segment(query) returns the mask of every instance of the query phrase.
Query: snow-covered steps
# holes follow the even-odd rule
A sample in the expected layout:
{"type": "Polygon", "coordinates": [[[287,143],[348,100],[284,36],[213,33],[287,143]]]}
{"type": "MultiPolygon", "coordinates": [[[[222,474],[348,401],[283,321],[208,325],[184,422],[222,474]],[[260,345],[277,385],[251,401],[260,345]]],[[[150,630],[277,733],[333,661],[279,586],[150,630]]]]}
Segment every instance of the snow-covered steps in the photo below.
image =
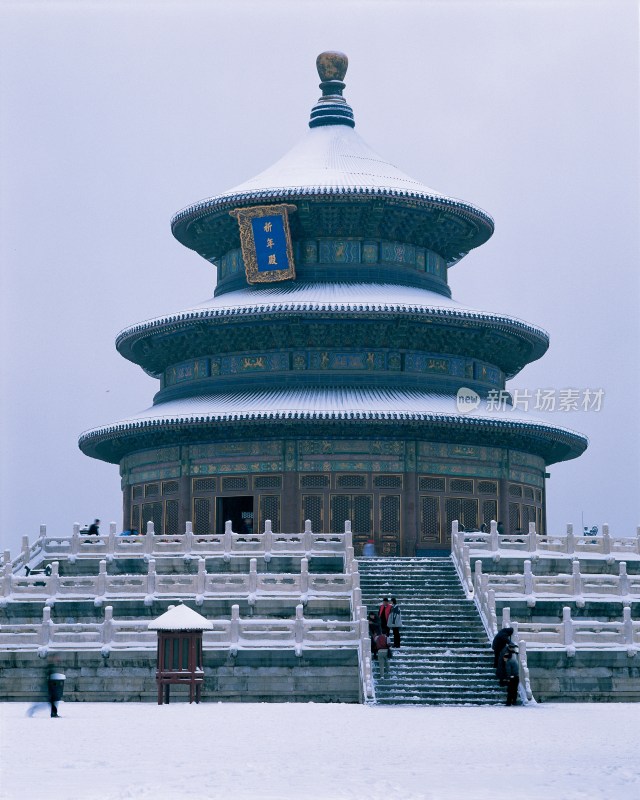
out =
{"type": "Polygon", "coordinates": [[[450,557],[438,558],[396,558],[358,559],[363,603],[371,610],[377,610],[383,596],[395,596],[402,609],[403,621],[401,648],[394,651],[387,678],[380,678],[377,663],[374,668],[377,703],[383,704],[460,705],[491,705],[505,702],[505,696],[494,676],[492,654],[484,628],[473,603],[466,599],[450,557]]]}

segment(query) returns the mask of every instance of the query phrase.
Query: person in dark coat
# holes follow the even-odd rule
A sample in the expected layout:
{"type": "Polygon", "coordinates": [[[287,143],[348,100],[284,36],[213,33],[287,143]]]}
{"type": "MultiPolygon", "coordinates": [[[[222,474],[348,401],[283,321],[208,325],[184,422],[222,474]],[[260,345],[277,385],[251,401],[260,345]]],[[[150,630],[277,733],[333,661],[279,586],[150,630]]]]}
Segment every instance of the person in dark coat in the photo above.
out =
{"type": "Polygon", "coordinates": [[[400,649],[400,630],[402,626],[402,620],[401,611],[395,597],[391,597],[392,606],[388,618],[388,625],[393,634],[393,648],[400,649]]]}
{"type": "Polygon", "coordinates": [[[382,633],[389,636],[390,630],[388,624],[388,618],[391,611],[392,607],[389,601],[388,597],[383,597],[382,602],[379,608],[378,612],[382,633]]]}
{"type": "Polygon", "coordinates": [[[95,518],[94,522],[90,526],[88,532],[89,535],[94,535],[98,536],[99,534],[99,528],[100,520],[95,518]]]}
{"type": "Polygon", "coordinates": [[[516,705],[519,685],[519,674],[520,670],[518,656],[518,649],[514,644],[510,644],[504,649],[502,659],[504,662],[504,670],[507,687],[507,693],[506,706],[516,705]]]}
{"type": "Polygon", "coordinates": [[[504,627],[495,636],[492,642],[492,648],[494,655],[494,668],[498,668],[500,654],[506,645],[511,641],[511,637],[514,631],[513,627],[504,627]]]}

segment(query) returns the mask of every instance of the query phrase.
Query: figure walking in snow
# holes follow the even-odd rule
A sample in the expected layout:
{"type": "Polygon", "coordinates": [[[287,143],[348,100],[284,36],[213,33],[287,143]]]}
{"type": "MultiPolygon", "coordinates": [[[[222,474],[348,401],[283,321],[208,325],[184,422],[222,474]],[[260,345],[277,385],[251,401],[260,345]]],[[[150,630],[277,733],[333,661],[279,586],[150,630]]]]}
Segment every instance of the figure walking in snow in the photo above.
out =
{"type": "Polygon", "coordinates": [[[518,652],[517,646],[513,644],[509,644],[505,649],[502,658],[504,662],[504,668],[505,678],[507,685],[507,693],[506,706],[516,705],[519,683],[519,663],[517,654],[518,652]]]}
{"type": "Polygon", "coordinates": [[[374,557],[376,556],[374,540],[370,538],[365,544],[363,548],[363,554],[362,552],[363,557],[374,557]]]}
{"type": "Polygon", "coordinates": [[[391,597],[392,606],[388,618],[388,625],[393,634],[393,648],[400,648],[400,629],[402,626],[402,620],[401,611],[395,597],[391,597]]]}
{"type": "Polygon", "coordinates": [[[88,532],[89,535],[94,535],[98,536],[99,534],[99,530],[100,520],[95,518],[94,522],[90,526],[88,532]]]}
{"type": "Polygon", "coordinates": [[[502,651],[507,644],[511,641],[511,637],[514,631],[513,627],[504,627],[495,636],[492,642],[492,648],[494,655],[494,668],[498,669],[499,658],[502,651]]]}
{"type": "Polygon", "coordinates": [[[388,624],[388,618],[391,611],[392,607],[389,601],[388,597],[383,597],[378,613],[380,621],[382,633],[388,635],[390,631],[388,624]]]}
{"type": "Polygon", "coordinates": [[[383,633],[382,633],[376,637],[376,645],[380,674],[381,679],[385,677],[388,671],[389,645],[387,636],[383,633]]]}

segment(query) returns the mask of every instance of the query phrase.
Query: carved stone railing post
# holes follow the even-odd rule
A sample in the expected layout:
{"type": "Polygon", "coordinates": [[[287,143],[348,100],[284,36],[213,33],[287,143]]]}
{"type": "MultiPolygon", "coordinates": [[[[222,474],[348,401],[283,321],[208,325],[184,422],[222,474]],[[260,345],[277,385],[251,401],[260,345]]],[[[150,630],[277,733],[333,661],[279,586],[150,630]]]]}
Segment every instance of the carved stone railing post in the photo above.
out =
{"type": "Polygon", "coordinates": [[[566,536],[565,541],[567,554],[571,554],[575,553],[575,538],[573,528],[573,524],[569,523],[566,527],[566,536]]]}
{"type": "Polygon", "coordinates": [[[273,546],[273,539],[272,524],[271,520],[265,520],[264,541],[264,547],[265,555],[269,554],[270,556],[273,546]]]}
{"type": "Polygon", "coordinates": [[[149,520],[147,523],[146,528],[146,534],[147,536],[151,536],[155,535],[155,529],[153,521],[149,520]]]}
{"type": "Polygon", "coordinates": [[[622,637],[624,644],[633,645],[633,624],[631,616],[631,609],[628,605],[623,608],[623,614],[622,637]]]}
{"type": "Polygon", "coordinates": [[[488,621],[490,629],[493,634],[497,633],[497,618],[495,596],[495,592],[493,589],[489,589],[487,592],[488,603],[487,601],[488,609],[488,621]]]}
{"type": "Polygon", "coordinates": [[[502,628],[511,627],[510,607],[503,607],[502,612],[502,628]]]}
{"type": "Polygon", "coordinates": [[[489,550],[496,553],[499,549],[499,536],[497,526],[497,522],[493,519],[490,524],[489,550]]]}
{"type": "Polygon", "coordinates": [[[51,574],[48,580],[48,587],[49,595],[55,597],[59,590],[59,561],[52,561],[50,567],[51,565],[51,574]]]}
{"type": "Polygon", "coordinates": [[[482,580],[483,575],[482,562],[479,558],[474,563],[474,575],[473,582],[474,590],[476,594],[481,590],[482,580]]]}
{"type": "Polygon", "coordinates": [[[529,522],[528,529],[528,548],[529,552],[533,553],[537,551],[537,538],[536,527],[535,522],[529,522]]]}
{"type": "Polygon", "coordinates": [[[191,554],[193,550],[193,534],[192,523],[188,520],[185,525],[185,529],[184,544],[185,554],[191,554]]]}
{"type": "Polygon", "coordinates": [[[112,555],[115,553],[116,535],[114,531],[110,531],[108,538],[107,554],[112,555]]]}
{"type": "Polygon", "coordinates": [[[113,637],[113,606],[106,606],[104,610],[104,620],[102,624],[102,640],[103,644],[111,644],[113,637]]]}
{"type": "Polygon", "coordinates": [[[360,588],[360,576],[359,571],[355,570],[354,570],[351,575],[352,589],[360,588]]]}
{"type": "Polygon", "coordinates": [[[580,564],[578,559],[574,559],[572,563],[572,591],[573,595],[577,597],[582,595],[583,593],[582,577],[580,569],[580,564]]]}
{"type": "Polygon", "coordinates": [[[530,675],[528,667],[527,652],[526,641],[521,639],[518,641],[519,651],[519,658],[521,667],[522,679],[521,683],[523,684],[524,689],[527,700],[533,700],[533,695],[530,682],[530,675]]]}
{"type": "Polygon", "coordinates": [[[107,564],[106,560],[100,560],[99,565],[99,571],[97,580],[97,584],[96,597],[103,597],[106,593],[107,571],[107,564]]]}
{"type": "Polygon", "coordinates": [[[144,543],[144,552],[147,557],[149,557],[153,554],[155,542],[154,538],[153,529],[153,523],[152,523],[148,523],[144,543]],[[151,533],[149,532],[149,524],[151,524],[151,533]]]}
{"type": "Polygon", "coordinates": [[[72,529],[73,535],[78,535],[79,537],[80,529],[80,523],[76,522],[75,522],[72,529]]]}
{"type": "Polygon", "coordinates": [[[43,616],[39,636],[39,645],[47,645],[50,641],[52,623],[51,620],[51,608],[45,605],[43,608],[43,616]]]}
{"type": "Polygon", "coordinates": [[[257,558],[251,558],[250,561],[249,586],[249,593],[254,594],[257,590],[257,558]]]}
{"type": "Polygon", "coordinates": [[[233,604],[231,610],[230,639],[231,645],[235,645],[239,642],[240,622],[239,605],[233,604]]]}
{"type": "Polygon", "coordinates": [[[305,520],[305,527],[303,537],[303,548],[308,557],[312,549],[313,545],[313,535],[310,520],[305,520]]]}
{"type": "Polygon", "coordinates": [[[308,567],[309,563],[307,558],[303,557],[301,560],[300,585],[300,590],[301,594],[307,594],[309,587],[309,574],[308,567]]]}
{"type": "Polygon", "coordinates": [[[351,545],[345,549],[345,560],[344,569],[346,574],[350,574],[354,569],[357,569],[357,565],[354,561],[354,549],[351,545]]]}
{"type": "Polygon", "coordinates": [[[294,625],[295,644],[302,644],[304,640],[304,627],[303,604],[296,605],[296,615],[294,625]]]}
{"type": "Polygon", "coordinates": [[[524,595],[535,595],[534,583],[534,579],[531,566],[531,562],[528,558],[524,562],[524,595]]]}
{"type": "Polygon", "coordinates": [[[625,561],[621,561],[619,564],[618,589],[618,593],[623,596],[630,594],[630,588],[628,576],[627,571],[627,564],[625,561]]]}
{"type": "Polygon", "coordinates": [[[562,619],[563,635],[563,642],[565,646],[572,646],[574,642],[574,636],[573,621],[571,617],[571,608],[565,606],[563,609],[562,619]]]}
{"type": "Polygon", "coordinates": [[[232,551],[233,543],[232,520],[225,521],[225,530],[223,540],[223,552],[225,560],[229,560],[232,551]]]}
{"type": "Polygon", "coordinates": [[[112,521],[111,523],[110,521],[110,533],[114,536],[116,535],[117,531],[117,526],[116,522],[112,521]]]}
{"type": "Polygon", "coordinates": [[[10,564],[12,563],[11,554],[10,549],[5,549],[3,552],[3,565],[10,564]]]}
{"type": "Polygon", "coordinates": [[[79,553],[80,545],[79,525],[75,524],[73,527],[70,546],[70,554],[75,556],[79,553]]]}
{"type": "MultiPolygon", "coordinates": [[[[10,596],[12,592],[12,578],[13,576],[11,559],[5,561],[3,568],[3,596],[6,597],[10,596]]],[[[7,555],[7,551],[5,551],[5,556],[7,555]]]]}
{"type": "Polygon", "coordinates": [[[640,553],[640,526],[637,526],[636,533],[636,553],[637,551],[639,555],[640,553]]]}
{"type": "Polygon", "coordinates": [[[457,519],[452,521],[451,531],[452,539],[456,538],[459,532],[459,522],[457,519]]]}
{"type": "Polygon", "coordinates": [[[366,618],[366,607],[362,606],[362,592],[360,587],[356,587],[352,593],[352,600],[354,612],[355,619],[357,620],[361,618],[362,610],[364,607],[364,614],[366,618]]]}
{"type": "Polygon", "coordinates": [[[345,531],[345,540],[344,542],[346,551],[349,548],[353,548],[352,529],[350,520],[345,520],[344,533],[345,531]]]}
{"type": "Polygon", "coordinates": [[[604,523],[603,526],[602,552],[607,555],[611,553],[611,539],[609,531],[609,527],[608,523],[604,523]]]}
{"type": "Polygon", "coordinates": [[[23,567],[29,564],[30,558],[30,551],[29,536],[22,536],[22,543],[21,547],[23,567]]]}
{"type": "Polygon", "coordinates": [[[197,583],[196,592],[201,595],[205,593],[206,579],[206,561],[204,557],[200,557],[198,560],[198,564],[197,583]]]}
{"type": "Polygon", "coordinates": [[[156,562],[155,558],[149,558],[148,562],[147,575],[147,595],[153,595],[156,590],[156,580],[157,576],[156,569],[156,562]]]}

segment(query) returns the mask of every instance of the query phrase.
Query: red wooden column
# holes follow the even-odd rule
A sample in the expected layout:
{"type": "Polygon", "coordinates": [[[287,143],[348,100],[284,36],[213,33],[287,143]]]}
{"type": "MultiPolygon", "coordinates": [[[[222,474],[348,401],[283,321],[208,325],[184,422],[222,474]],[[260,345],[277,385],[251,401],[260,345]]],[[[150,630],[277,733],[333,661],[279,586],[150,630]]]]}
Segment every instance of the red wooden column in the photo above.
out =
{"type": "Polygon", "coordinates": [[[213,623],[184,604],[170,606],[167,612],[149,624],[148,629],[158,631],[157,667],[156,678],[158,693],[158,704],[169,703],[170,697],[170,688],[172,684],[189,686],[189,701],[199,703],[204,677],[202,647],[203,631],[213,628],[213,623]]]}

